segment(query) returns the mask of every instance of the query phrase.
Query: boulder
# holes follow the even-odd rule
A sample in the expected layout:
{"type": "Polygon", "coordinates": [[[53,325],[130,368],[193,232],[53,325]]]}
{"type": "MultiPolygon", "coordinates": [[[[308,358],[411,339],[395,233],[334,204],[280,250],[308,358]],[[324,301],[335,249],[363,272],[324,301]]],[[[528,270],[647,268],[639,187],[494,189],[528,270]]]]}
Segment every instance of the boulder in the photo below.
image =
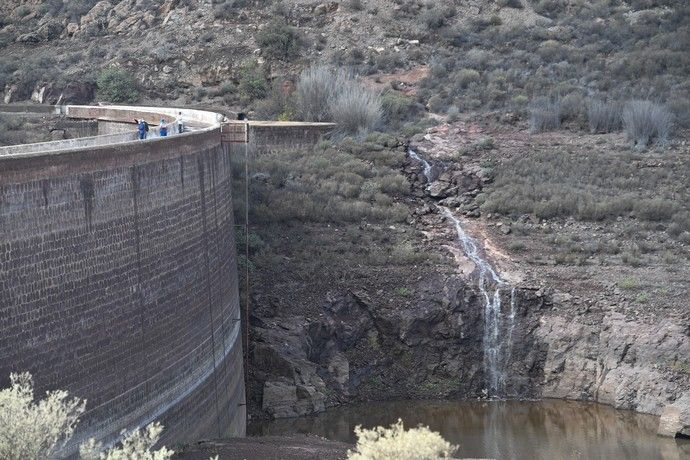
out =
{"type": "Polygon", "coordinates": [[[321,412],[325,410],[325,395],[313,385],[296,384],[284,379],[276,381],[268,381],[264,383],[262,402],[262,409],[274,418],[284,418],[300,416],[321,412]]]}
{"type": "Polygon", "coordinates": [[[451,183],[440,180],[436,180],[438,181],[432,183],[428,189],[429,195],[435,198],[445,198],[455,194],[457,191],[457,187],[454,187],[451,183]]]}
{"type": "Polygon", "coordinates": [[[40,103],[49,104],[63,104],[67,103],[76,104],[85,104],[90,103],[94,99],[96,88],[95,83],[89,82],[81,82],[76,81],[67,83],[65,86],[57,86],[52,84],[48,84],[37,93],[37,97],[40,96],[40,103]]]}
{"type": "Polygon", "coordinates": [[[264,383],[263,392],[262,409],[275,418],[279,418],[294,417],[299,415],[295,409],[295,405],[298,401],[297,394],[297,386],[293,384],[283,381],[268,381],[264,383]]]}
{"type": "Polygon", "coordinates": [[[74,36],[79,30],[79,24],[77,23],[72,22],[67,24],[66,31],[68,36],[74,36]]]}
{"type": "Polygon", "coordinates": [[[669,437],[690,436],[690,391],[687,391],[677,400],[672,404],[666,405],[661,413],[658,430],[658,435],[669,437]]]}

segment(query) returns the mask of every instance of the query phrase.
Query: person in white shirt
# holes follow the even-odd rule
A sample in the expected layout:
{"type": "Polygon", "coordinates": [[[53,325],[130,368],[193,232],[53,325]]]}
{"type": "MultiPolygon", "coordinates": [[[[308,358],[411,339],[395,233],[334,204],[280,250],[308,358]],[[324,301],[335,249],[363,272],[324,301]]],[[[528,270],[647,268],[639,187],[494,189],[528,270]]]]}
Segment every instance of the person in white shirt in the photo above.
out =
{"type": "Polygon", "coordinates": [[[176,120],[176,124],[178,129],[178,133],[180,133],[180,134],[184,132],[184,121],[183,117],[182,112],[178,112],[178,116],[176,120]]]}

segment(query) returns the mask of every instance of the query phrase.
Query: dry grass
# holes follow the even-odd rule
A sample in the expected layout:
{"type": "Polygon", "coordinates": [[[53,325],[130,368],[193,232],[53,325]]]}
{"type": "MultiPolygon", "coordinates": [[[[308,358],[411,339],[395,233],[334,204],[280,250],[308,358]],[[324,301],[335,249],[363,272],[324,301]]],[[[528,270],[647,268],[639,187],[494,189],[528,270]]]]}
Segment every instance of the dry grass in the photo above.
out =
{"type": "Polygon", "coordinates": [[[673,168],[639,168],[633,156],[593,152],[586,156],[552,151],[537,153],[503,163],[496,168],[496,179],[482,205],[484,211],[512,215],[533,214],[543,219],[571,217],[584,221],[601,221],[624,217],[636,217],[639,221],[660,222],[669,225],[668,232],[678,235],[690,228],[690,220],[687,209],[690,198],[688,191],[677,187],[690,172],[690,163],[683,162],[673,168]]]}
{"type": "Polygon", "coordinates": [[[668,141],[673,123],[673,117],[671,113],[664,105],[642,100],[633,100],[626,104],[623,110],[623,125],[628,137],[638,149],[645,149],[650,143],[655,142],[661,146],[665,146],[668,141]]]}
{"type": "MultiPolygon", "coordinates": [[[[296,151],[262,155],[255,158],[249,168],[255,173],[260,172],[263,179],[253,181],[250,185],[251,192],[250,217],[253,222],[299,221],[306,222],[359,222],[363,220],[371,222],[401,222],[407,218],[407,207],[397,202],[398,198],[409,193],[410,187],[406,179],[395,169],[398,160],[391,161],[397,153],[381,150],[369,156],[369,152],[361,149],[361,144],[353,142],[344,142],[340,151],[327,146],[310,151],[296,151]]],[[[243,164],[238,164],[235,182],[239,191],[243,186],[243,164]]],[[[238,193],[236,197],[238,212],[244,212],[243,195],[238,193]]]]}

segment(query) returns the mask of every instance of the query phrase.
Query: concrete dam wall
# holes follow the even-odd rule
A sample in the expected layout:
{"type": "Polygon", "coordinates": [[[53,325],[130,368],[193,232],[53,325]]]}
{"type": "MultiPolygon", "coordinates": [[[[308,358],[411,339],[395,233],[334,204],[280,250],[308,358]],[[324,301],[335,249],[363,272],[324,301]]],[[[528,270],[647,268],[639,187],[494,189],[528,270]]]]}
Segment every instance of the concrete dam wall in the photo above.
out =
{"type": "MultiPolygon", "coordinates": [[[[56,150],[12,150],[0,156],[0,385],[7,387],[9,372],[30,371],[34,376],[37,397],[47,390],[66,389],[73,396],[87,399],[86,411],[65,453],[74,452],[79,443],[92,436],[106,443],[117,441],[119,432],[157,420],[166,426],[161,440],[168,445],[207,437],[242,436],[245,432],[245,403],[232,201],[230,151],[221,142],[220,123],[193,132],[166,138],[101,145],[94,143],[71,144],[56,150]]],[[[100,118],[105,113],[90,109],[83,117],[100,118]]]]}

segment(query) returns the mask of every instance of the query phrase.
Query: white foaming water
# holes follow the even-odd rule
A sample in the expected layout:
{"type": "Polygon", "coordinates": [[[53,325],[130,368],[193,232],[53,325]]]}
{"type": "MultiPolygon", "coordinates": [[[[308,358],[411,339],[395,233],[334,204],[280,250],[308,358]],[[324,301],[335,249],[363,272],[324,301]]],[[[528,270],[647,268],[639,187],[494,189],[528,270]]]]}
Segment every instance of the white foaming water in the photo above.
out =
{"type": "Polygon", "coordinates": [[[431,183],[432,179],[431,172],[432,167],[429,162],[428,162],[417,154],[414,150],[408,148],[408,153],[410,157],[422,163],[423,165],[423,173],[426,178],[428,183],[431,183]]]}
{"type": "MultiPolygon", "coordinates": [[[[460,243],[465,254],[472,260],[479,271],[478,287],[484,299],[484,332],[483,339],[485,376],[488,395],[492,397],[501,396],[505,393],[506,381],[506,366],[510,361],[512,353],[512,338],[514,326],[516,302],[515,287],[511,288],[510,309],[505,327],[507,340],[501,340],[501,301],[500,290],[506,284],[487,260],[483,258],[478,245],[464,230],[459,219],[446,207],[437,205],[444,215],[453,222],[460,243]]],[[[413,159],[422,163],[423,167],[423,172],[427,180],[427,188],[433,181],[431,164],[410,148],[408,153],[413,159]]]]}
{"type": "Polygon", "coordinates": [[[474,263],[479,271],[478,287],[484,299],[484,334],[483,338],[484,348],[484,361],[487,389],[490,396],[496,396],[505,380],[499,361],[499,353],[501,345],[501,341],[499,336],[501,305],[500,288],[504,283],[488,261],[482,257],[476,242],[464,231],[458,218],[446,207],[439,206],[445,216],[453,222],[460,243],[465,253],[474,263]]]}

